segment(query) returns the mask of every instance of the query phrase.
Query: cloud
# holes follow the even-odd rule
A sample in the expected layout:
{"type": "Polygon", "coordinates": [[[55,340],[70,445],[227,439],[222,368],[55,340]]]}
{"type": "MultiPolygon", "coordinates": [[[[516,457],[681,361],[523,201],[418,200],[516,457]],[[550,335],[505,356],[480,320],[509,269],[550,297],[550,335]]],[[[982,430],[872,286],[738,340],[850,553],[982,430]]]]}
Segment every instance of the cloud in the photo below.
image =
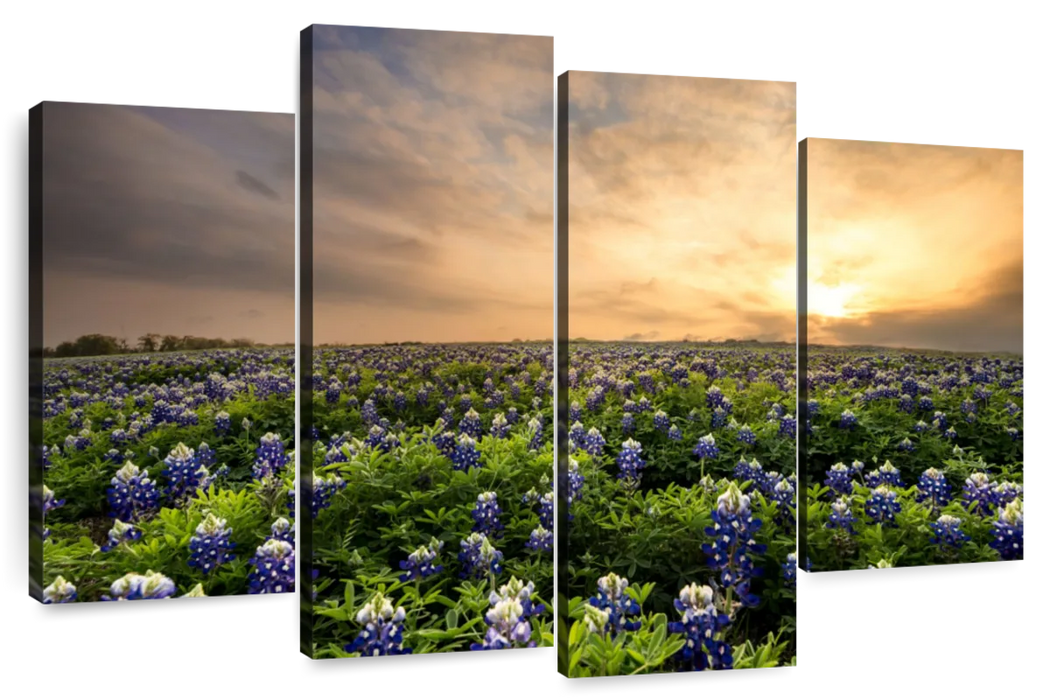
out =
{"type": "Polygon", "coordinates": [[[655,331],[642,332],[638,332],[628,335],[623,338],[626,341],[638,341],[653,340],[659,337],[659,332],[655,331]]]}
{"type": "Polygon", "coordinates": [[[574,72],[569,74],[569,275],[571,335],[610,339],[630,336],[639,323],[651,324],[663,338],[761,337],[783,341],[794,337],[795,181],[795,96],[793,83],[574,72]]]}
{"type": "Polygon", "coordinates": [[[259,319],[264,317],[265,313],[257,309],[252,308],[243,311],[238,314],[239,317],[247,319],[259,319]]]}
{"type": "MultiPolygon", "coordinates": [[[[358,342],[420,338],[419,313],[457,320],[446,327],[482,340],[502,323],[495,321],[502,311],[553,309],[553,64],[550,38],[315,26],[314,82],[314,292],[325,313],[315,313],[314,326],[317,342],[358,342]],[[383,309],[383,318],[349,327],[342,319],[351,305],[360,319],[364,304],[383,309]]],[[[514,334],[526,337],[550,331],[539,326],[531,313],[509,319],[514,334]]]]}
{"type": "MultiPolygon", "coordinates": [[[[108,289],[122,283],[127,298],[151,290],[156,318],[149,329],[167,332],[166,325],[178,325],[184,316],[182,295],[207,289],[212,295],[231,295],[246,291],[285,299],[284,328],[257,329],[256,336],[290,337],[294,331],[294,306],[295,252],[294,168],[294,115],[61,103],[44,104],[44,263],[46,311],[45,334],[52,342],[67,339],[75,328],[121,326],[122,306],[90,310],[87,318],[48,324],[47,317],[57,319],[55,305],[70,301],[46,292],[71,288],[70,279],[89,285],[80,292],[88,296],[104,279],[108,289]]],[[[215,320],[217,333],[236,322],[233,313],[215,320]]]]}
{"type": "Polygon", "coordinates": [[[267,199],[274,200],[280,199],[280,195],[265,183],[242,170],[237,170],[236,175],[238,184],[248,191],[253,192],[267,199]]]}
{"type": "Polygon", "coordinates": [[[813,342],[832,341],[836,344],[906,347],[918,349],[945,349],[973,352],[1006,352],[1021,353],[1023,349],[1023,263],[1019,260],[976,281],[968,293],[967,303],[956,307],[874,311],[857,318],[836,319],[814,317],[811,327],[813,342]]]}

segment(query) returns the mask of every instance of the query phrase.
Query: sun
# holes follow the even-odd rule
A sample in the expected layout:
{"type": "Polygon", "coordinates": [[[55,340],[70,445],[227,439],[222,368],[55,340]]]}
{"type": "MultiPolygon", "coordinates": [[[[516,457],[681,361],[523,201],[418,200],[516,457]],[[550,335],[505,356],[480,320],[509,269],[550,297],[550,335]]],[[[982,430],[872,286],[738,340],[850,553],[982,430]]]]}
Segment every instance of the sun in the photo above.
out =
{"type": "Polygon", "coordinates": [[[819,283],[811,283],[808,288],[807,301],[808,313],[812,315],[837,318],[847,317],[857,310],[854,302],[861,288],[855,284],[843,284],[835,286],[830,286],[819,283]]]}

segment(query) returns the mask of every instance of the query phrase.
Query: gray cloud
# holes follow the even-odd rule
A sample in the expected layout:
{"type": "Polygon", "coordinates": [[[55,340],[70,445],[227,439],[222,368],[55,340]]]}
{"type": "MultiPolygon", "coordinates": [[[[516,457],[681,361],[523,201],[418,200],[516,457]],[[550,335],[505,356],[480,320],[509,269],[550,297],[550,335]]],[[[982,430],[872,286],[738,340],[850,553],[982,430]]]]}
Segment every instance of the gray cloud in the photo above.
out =
{"type": "Polygon", "coordinates": [[[972,352],[1023,352],[1023,263],[1017,263],[997,270],[977,281],[970,290],[971,304],[955,308],[876,311],[856,319],[819,319],[814,322],[821,333],[830,334],[841,344],[905,347],[920,349],[949,349],[972,352]]]}
{"type": "MultiPolygon", "coordinates": [[[[196,140],[190,131],[180,131],[131,107],[55,103],[45,106],[44,178],[45,210],[45,270],[98,275],[182,286],[246,289],[294,295],[294,181],[278,181],[281,194],[236,167],[239,159],[196,140]],[[235,173],[235,186],[226,185],[235,173]],[[261,203],[259,194],[273,203],[261,203]]],[[[283,160],[295,149],[292,115],[222,112],[204,115],[208,128],[237,132],[251,154],[241,160],[283,160]]],[[[179,125],[192,131],[195,110],[170,110],[191,123],[179,125]]]]}
{"type": "Polygon", "coordinates": [[[264,182],[242,170],[237,170],[236,175],[238,184],[248,191],[253,192],[262,196],[267,199],[276,200],[280,199],[280,195],[264,182]]]}

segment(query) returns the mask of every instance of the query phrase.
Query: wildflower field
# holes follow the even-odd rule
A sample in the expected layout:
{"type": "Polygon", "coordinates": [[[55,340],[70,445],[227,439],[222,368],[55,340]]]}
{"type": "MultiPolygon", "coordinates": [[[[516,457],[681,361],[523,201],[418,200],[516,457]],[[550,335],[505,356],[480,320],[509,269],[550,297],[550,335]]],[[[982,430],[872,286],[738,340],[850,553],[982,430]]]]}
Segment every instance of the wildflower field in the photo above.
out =
{"type": "Polygon", "coordinates": [[[795,377],[794,347],[784,346],[573,342],[568,359],[568,469],[562,474],[566,528],[559,542],[566,591],[559,591],[559,662],[562,673],[571,677],[793,665],[795,654],[795,377]]]}
{"type": "Polygon", "coordinates": [[[810,424],[803,461],[808,472],[807,554],[809,570],[818,571],[1023,559],[1023,361],[1021,357],[824,348],[810,353],[807,408],[810,424]]]}
{"type": "Polygon", "coordinates": [[[301,508],[311,507],[313,602],[308,653],[316,658],[389,655],[548,646],[553,642],[550,603],[553,592],[553,535],[552,350],[549,344],[355,346],[315,350],[313,382],[313,472],[301,508]]]}
{"type": "Polygon", "coordinates": [[[43,490],[35,495],[43,513],[43,602],[59,603],[288,592],[294,589],[294,526],[290,518],[288,494],[294,483],[294,455],[283,437],[294,435],[294,352],[290,349],[241,349],[178,353],[155,353],[72,360],[44,360],[43,490]]]}

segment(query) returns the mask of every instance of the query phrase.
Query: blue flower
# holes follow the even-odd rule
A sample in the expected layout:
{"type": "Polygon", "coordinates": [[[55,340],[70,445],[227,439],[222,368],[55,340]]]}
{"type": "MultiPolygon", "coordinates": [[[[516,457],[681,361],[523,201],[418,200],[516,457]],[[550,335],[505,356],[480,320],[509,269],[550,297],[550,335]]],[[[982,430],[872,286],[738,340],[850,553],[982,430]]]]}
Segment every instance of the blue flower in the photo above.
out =
{"type": "Polygon", "coordinates": [[[216,414],[214,428],[216,435],[221,436],[228,432],[231,426],[230,414],[225,411],[221,411],[216,414]]]}
{"type": "MultiPolygon", "coordinates": [[[[572,504],[579,499],[582,493],[582,489],[585,482],[585,478],[579,470],[578,462],[570,456],[567,484],[567,508],[571,508],[572,504]]],[[[567,519],[571,521],[574,517],[570,511],[567,515],[567,519]]]]}
{"type": "Polygon", "coordinates": [[[990,515],[994,513],[999,504],[999,500],[994,490],[995,482],[990,481],[986,473],[982,472],[975,472],[964,481],[963,494],[964,505],[969,509],[976,504],[977,512],[983,515],[990,515]]]}
{"type": "Polygon", "coordinates": [[[287,519],[282,517],[278,517],[271,526],[271,539],[280,540],[286,542],[294,547],[295,541],[295,525],[287,519]]]}
{"type": "Polygon", "coordinates": [[[532,631],[529,619],[532,609],[531,600],[534,590],[534,583],[525,584],[513,576],[510,582],[491,594],[489,600],[491,607],[484,617],[489,626],[481,643],[472,643],[470,649],[474,651],[513,648],[530,648],[536,646],[536,642],[531,639],[532,631]]]}
{"type": "Polygon", "coordinates": [[[492,491],[479,494],[476,500],[476,504],[472,512],[475,523],[472,531],[486,535],[489,539],[498,539],[502,537],[504,527],[499,518],[502,512],[498,502],[497,493],[492,491]]]}
{"type": "Polygon", "coordinates": [[[137,522],[151,516],[156,508],[158,501],[158,493],[155,483],[148,477],[148,470],[143,470],[129,461],[112,478],[110,487],[106,489],[112,517],[127,522],[137,522]]]}
{"type": "Polygon", "coordinates": [[[528,549],[538,552],[548,552],[552,550],[553,546],[553,532],[540,525],[533,530],[528,541],[525,546],[528,549]]]}
{"type": "Polygon", "coordinates": [[[118,579],[111,584],[108,595],[103,595],[101,600],[108,601],[172,598],[177,590],[174,582],[162,574],[148,571],[145,575],[132,572],[118,579]]]}
{"type": "Polygon", "coordinates": [[[618,478],[627,489],[632,490],[640,486],[641,473],[645,466],[645,462],[641,456],[641,444],[630,438],[622,444],[622,448],[617,457],[617,463],[620,469],[618,478]]]}
{"type": "Polygon", "coordinates": [[[921,503],[929,500],[932,506],[937,507],[947,506],[951,499],[951,488],[942,472],[932,467],[923,472],[919,480],[916,501],[921,503]]]}
{"type": "Polygon", "coordinates": [[[260,481],[277,473],[289,463],[289,458],[285,451],[284,444],[279,434],[267,433],[260,438],[260,445],[256,450],[256,458],[253,468],[253,476],[260,481]]]}
{"type": "Polygon", "coordinates": [[[193,449],[180,442],[169,454],[164,460],[165,467],[162,473],[169,481],[168,491],[173,500],[180,501],[195,494],[197,490],[201,485],[202,480],[207,481],[210,475],[208,469],[204,467],[193,449]]]}
{"type": "Polygon", "coordinates": [[[910,452],[914,451],[916,447],[912,441],[906,437],[898,443],[898,449],[902,451],[910,452]]]}
{"type": "Polygon", "coordinates": [[[873,523],[880,523],[889,527],[896,527],[895,517],[897,513],[901,512],[902,506],[896,501],[897,494],[891,490],[888,484],[884,483],[873,490],[865,504],[865,512],[873,523]]]}
{"type": "Polygon", "coordinates": [[[741,604],[747,607],[754,607],[760,602],[758,596],[750,593],[751,578],[761,576],[763,570],[753,565],[750,555],[760,555],[765,553],[767,546],[756,542],[752,536],[761,529],[762,521],[753,517],[750,507],[750,498],[741,492],[738,486],[731,482],[725,492],[719,496],[716,509],[712,511],[713,527],[705,528],[705,534],[714,539],[713,543],[705,543],[702,548],[708,559],[708,565],[720,571],[720,584],[728,589],[733,588],[740,598],[741,604]]]}
{"type": "Polygon", "coordinates": [[[194,534],[190,539],[190,556],[188,563],[190,567],[199,569],[206,574],[211,574],[224,564],[234,560],[235,556],[233,552],[234,544],[230,539],[233,529],[226,526],[226,520],[209,513],[196,528],[194,534]]]}
{"type": "Polygon", "coordinates": [[[843,411],[840,416],[839,425],[841,429],[849,430],[853,428],[857,425],[857,419],[854,413],[848,409],[843,411]]]}
{"type": "Polygon", "coordinates": [[[295,555],[294,546],[287,541],[276,539],[270,539],[257,548],[255,554],[248,562],[255,568],[249,575],[249,594],[285,593],[295,590],[295,555]]]}
{"type": "Polygon", "coordinates": [[[536,451],[540,449],[544,444],[542,424],[539,415],[529,420],[527,425],[531,434],[531,438],[528,447],[529,450],[536,451]]]}
{"type": "Polygon", "coordinates": [[[476,442],[473,437],[464,433],[459,436],[454,450],[451,459],[454,468],[460,471],[468,471],[472,468],[480,468],[480,452],[476,446],[476,442]]]}
{"type": "Polygon", "coordinates": [[[676,442],[681,441],[683,438],[681,431],[677,425],[671,425],[668,430],[667,434],[669,439],[676,442]]]}
{"type": "Polygon", "coordinates": [[[377,656],[410,654],[412,650],[403,646],[403,624],[406,614],[403,607],[394,608],[392,599],[378,592],[357,612],[356,621],[364,628],[352,642],[344,647],[345,651],[352,653],[358,653],[362,656],[377,656]]]}
{"type": "Polygon", "coordinates": [[[112,528],[109,530],[106,544],[100,547],[100,551],[107,552],[115,548],[124,543],[129,543],[140,539],[142,535],[141,530],[130,523],[126,523],[116,519],[112,528]]]}
{"type": "Polygon", "coordinates": [[[882,466],[877,469],[870,472],[866,477],[866,482],[869,488],[874,489],[883,484],[891,486],[904,487],[904,484],[900,474],[900,471],[887,460],[882,466]]]}
{"type": "Polygon", "coordinates": [[[788,555],[787,560],[782,566],[783,577],[786,585],[789,587],[795,587],[797,578],[797,552],[794,552],[788,555]]]}
{"type": "Polygon", "coordinates": [[[667,432],[670,427],[670,418],[663,410],[658,410],[654,413],[653,420],[653,424],[655,429],[667,432]]]}
{"type": "Polygon", "coordinates": [[[481,435],[481,424],[480,415],[472,408],[466,412],[464,417],[460,422],[458,427],[460,434],[465,434],[478,439],[481,435]]]}
{"type": "Polygon", "coordinates": [[[702,460],[716,458],[719,454],[719,450],[716,444],[713,435],[709,433],[699,439],[696,446],[694,447],[693,454],[702,460]]]}
{"type": "Polygon", "coordinates": [[[960,527],[962,521],[958,518],[950,515],[945,514],[940,516],[937,521],[931,524],[931,528],[934,534],[930,541],[945,548],[958,548],[962,546],[964,542],[969,541],[971,538],[963,533],[960,527]]]}
{"type": "Polygon", "coordinates": [[[490,575],[498,575],[502,570],[503,554],[493,546],[485,535],[474,531],[467,539],[461,541],[461,552],[457,555],[462,567],[461,578],[484,578],[490,575]]]}
{"type": "Polygon", "coordinates": [[[445,544],[433,537],[428,545],[422,545],[408,555],[406,559],[400,561],[399,566],[405,573],[400,575],[400,581],[405,582],[410,580],[423,579],[442,572],[444,567],[433,563],[445,544]]]}
{"type": "Polygon", "coordinates": [[[506,437],[510,429],[510,425],[503,413],[497,413],[493,418],[490,430],[492,436],[501,439],[506,437]]]}
{"type": "Polygon", "coordinates": [[[790,414],[783,417],[780,422],[778,434],[794,439],[797,433],[797,420],[790,414]]]}
{"type": "Polygon", "coordinates": [[[629,413],[624,413],[621,422],[621,431],[625,434],[629,434],[633,432],[635,427],[635,422],[633,414],[629,413]]]}
{"type": "Polygon", "coordinates": [[[998,520],[993,524],[991,547],[998,551],[1002,560],[1018,560],[1023,559],[1023,503],[1020,499],[1016,499],[1004,508],[1000,508],[998,520]]]}
{"type": "Polygon", "coordinates": [[[635,631],[641,628],[641,620],[633,619],[641,614],[640,605],[627,592],[630,582],[614,573],[611,573],[598,579],[598,595],[590,598],[590,605],[607,614],[607,621],[603,631],[615,636],[622,631],[635,631]]]}
{"type": "Polygon", "coordinates": [[[823,482],[835,493],[841,495],[848,495],[852,494],[854,486],[850,469],[844,463],[840,462],[833,465],[826,473],[828,478],[823,482]]]}
{"type": "Polygon", "coordinates": [[[584,450],[594,458],[601,458],[605,444],[605,439],[597,428],[593,427],[585,435],[582,446],[584,450]]]}
{"type": "Polygon", "coordinates": [[[737,437],[738,441],[748,445],[754,445],[757,439],[756,435],[748,425],[744,425],[738,430],[737,437]]]}
{"type": "Polygon", "coordinates": [[[77,598],[77,590],[75,586],[67,581],[61,576],[57,576],[52,583],[43,590],[43,602],[46,604],[58,604],[75,602],[77,598]]]}
{"type": "Polygon", "coordinates": [[[668,632],[685,635],[685,644],[676,655],[677,666],[680,670],[693,671],[732,669],[733,665],[732,649],[729,643],[721,639],[721,632],[730,626],[731,621],[728,615],[718,612],[715,603],[715,594],[711,587],[692,583],[682,589],[674,603],[675,609],[682,613],[681,621],[668,622],[668,632]]]}
{"type": "Polygon", "coordinates": [[[858,521],[852,514],[848,498],[840,498],[831,504],[831,512],[829,516],[828,522],[825,527],[829,529],[841,529],[850,534],[855,534],[855,530],[852,525],[858,521]]]}
{"type": "Polygon", "coordinates": [[[323,477],[314,472],[313,476],[311,514],[314,519],[318,518],[320,512],[325,509],[331,506],[332,499],[336,493],[346,487],[346,482],[337,474],[333,474],[323,477]]]}

